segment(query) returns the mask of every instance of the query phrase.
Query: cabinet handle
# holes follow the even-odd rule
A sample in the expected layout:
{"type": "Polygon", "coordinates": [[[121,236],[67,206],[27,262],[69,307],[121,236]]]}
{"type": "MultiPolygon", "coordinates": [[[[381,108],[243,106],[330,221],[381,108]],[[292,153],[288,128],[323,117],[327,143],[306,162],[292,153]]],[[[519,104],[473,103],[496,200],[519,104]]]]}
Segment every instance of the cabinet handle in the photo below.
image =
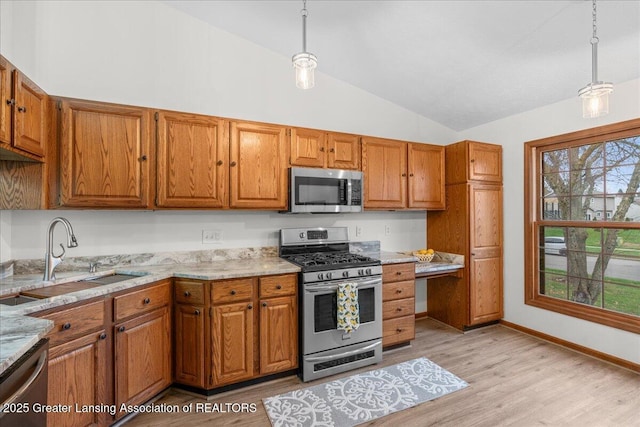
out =
{"type": "Polygon", "coordinates": [[[396,292],[397,294],[401,294],[402,293],[402,289],[397,289],[396,292]]]}
{"type": "Polygon", "coordinates": [[[331,153],[335,152],[335,150],[336,149],[332,148],[329,150],[331,153]]]}
{"type": "Polygon", "coordinates": [[[69,323],[64,323],[62,326],[62,330],[67,330],[71,328],[71,324],[69,323]]]}
{"type": "Polygon", "coordinates": [[[415,174],[411,173],[410,172],[409,177],[413,177],[414,175],[415,174]]]}
{"type": "Polygon", "coordinates": [[[185,291],[184,294],[185,297],[190,297],[191,295],[192,294],[188,291],[185,291]]]}
{"type": "Polygon", "coordinates": [[[230,164],[231,168],[232,167],[236,166],[237,163],[234,161],[233,160],[230,164]]]}
{"type": "Polygon", "coordinates": [[[7,105],[11,105],[11,106],[15,105],[15,99],[7,99],[6,102],[7,105]]]}
{"type": "Polygon", "coordinates": [[[142,155],[141,157],[141,161],[146,161],[148,159],[147,155],[142,155]]]}
{"type": "Polygon", "coordinates": [[[325,148],[324,147],[320,147],[319,151],[322,152],[326,151],[325,150],[325,148]]]}
{"type": "Polygon", "coordinates": [[[194,312],[195,315],[198,316],[200,315],[200,310],[196,309],[194,312]]]}
{"type": "Polygon", "coordinates": [[[403,309],[399,307],[395,310],[398,312],[401,312],[402,310],[403,309]]]}
{"type": "Polygon", "coordinates": [[[400,333],[404,330],[401,328],[397,328],[396,331],[398,333],[400,333]]]}
{"type": "Polygon", "coordinates": [[[99,335],[99,339],[102,340],[106,339],[107,335],[106,333],[102,333],[99,335]]]}
{"type": "Polygon", "coordinates": [[[470,159],[470,161],[471,163],[475,162],[475,159],[470,159]]]}
{"type": "Polygon", "coordinates": [[[27,110],[28,109],[24,106],[20,106],[17,108],[18,112],[22,112],[25,113],[27,110]]]}
{"type": "Polygon", "coordinates": [[[281,290],[282,289],[282,285],[278,284],[276,287],[277,290],[281,290]]]}
{"type": "Polygon", "coordinates": [[[216,164],[219,166],[223,164],[223,161],[222,160],[218,160],[216,164]]]}
{"type": "Polygon", "coordinates": [[[151,302],[150,298],[145,298],[143,301],[144,304],[149,304],[151,302]]]}
{"type": "Polygon", "coordinates": [[[474,256],[477,254],[473,252],[472,251],[471,255],[474,256]]]}
{"type": "Polygon", "coordinates": [[[252,304],[250,304],[246,307],[250,310],[253,308],[252,304]]]}
{"type": "Polygon", "coordinates": [[[236,295],[236,291],[235,290],[231,290],[230,293],[232,295],[236,295]]]}
{"type": "Polygon", "coordinates": [[[400,176],[405,177],[407,176],[406,173],[401,173],[403,174],[400,176]]]}
{"type": "Polygon", "coordinates": [[[401,271],[397,271],[396,274],[397,276],[398,274],[398,276],[402,274],[402,272],[401,271]]]}
{"type": "Polygon", "coordinates": [[[124,327],[126,326],[120,326],[118,329],[119,332],[124,332],[126,328],[124,327]]]}
{"type": "Polygon", "coordinates": [[[267,307],[268,303],[267,305],[267,302],[263,302],[262,305],[263,307],[267,307]]]}

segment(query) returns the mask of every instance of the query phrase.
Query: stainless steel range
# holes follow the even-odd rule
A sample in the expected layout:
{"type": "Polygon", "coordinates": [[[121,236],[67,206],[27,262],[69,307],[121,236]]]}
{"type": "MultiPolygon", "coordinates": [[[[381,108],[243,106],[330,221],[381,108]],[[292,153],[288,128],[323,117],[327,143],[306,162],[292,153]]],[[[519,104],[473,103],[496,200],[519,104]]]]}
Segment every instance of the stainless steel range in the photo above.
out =
{"type": "Polygon", "coordinates": [[[301,377],[304,382],[382,361],[382,265],[378,260],[349,252],[348,228],[344,227],[325,228],[293,228],[281,230],[279,254],[283,258],[301,267],[300,280],[300,316],[301,377]],[[337,291],[340,284],[357,283],[360,327],[348,333],[337,329],[337,291]]]}

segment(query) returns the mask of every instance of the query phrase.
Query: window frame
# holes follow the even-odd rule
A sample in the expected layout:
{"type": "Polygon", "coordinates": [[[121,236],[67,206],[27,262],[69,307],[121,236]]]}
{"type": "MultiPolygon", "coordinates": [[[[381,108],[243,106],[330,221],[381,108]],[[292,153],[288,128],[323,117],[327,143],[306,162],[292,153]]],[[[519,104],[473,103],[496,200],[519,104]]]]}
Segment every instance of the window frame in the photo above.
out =
{"type": "MultiPolygon", "coordinates": [[[[640,333],[640,317],[608,310],[548,296],[539,293],[539,227],[585,227],[589,221],[553,220],[539,218],[541,214],[540,188],[542,169],[542,152],[619,139],[640,135],[640,119],[631,120],[541,139],[525,142],[524,163],[524,194],[525,198],[524,215],[525,234],[524,238],[525,272],[525,304],[635,333],[640,333]]],[[[598,221],[598,227],[624,229],[640,229],[640,223],[614,221],[598,221]]]]}

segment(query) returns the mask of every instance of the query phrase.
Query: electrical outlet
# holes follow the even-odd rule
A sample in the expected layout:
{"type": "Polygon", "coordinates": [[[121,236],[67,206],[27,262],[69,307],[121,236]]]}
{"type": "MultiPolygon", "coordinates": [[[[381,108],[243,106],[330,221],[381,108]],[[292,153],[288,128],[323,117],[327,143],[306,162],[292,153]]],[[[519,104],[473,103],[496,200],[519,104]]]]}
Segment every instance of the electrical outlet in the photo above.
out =
{"type": "Polygon", "coordinates": [[[362,227],[360,226],[356,226],[355,233],[357,237],[361,236],[362,232],[362,227]]]}
{"type": "Polygon", "coordinates": [[[385,225],[385,235],[390,235],[391,233],[391,229],[390,225],[385,225]]]}
{"type": "Polygon", "coordinates": [[[223,238],[223,231],[221,230],[203,230],[202,233],[202,243],[205,244],[218,244],[222,242],[223,238]]]}

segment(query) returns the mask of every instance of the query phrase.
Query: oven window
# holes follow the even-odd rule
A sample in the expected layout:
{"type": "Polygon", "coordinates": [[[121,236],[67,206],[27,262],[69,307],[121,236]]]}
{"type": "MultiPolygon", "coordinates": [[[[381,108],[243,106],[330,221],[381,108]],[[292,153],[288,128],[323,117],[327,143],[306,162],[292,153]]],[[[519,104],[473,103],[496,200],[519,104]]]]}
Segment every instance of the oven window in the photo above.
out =
{"type": "Polygon", "coordinates": [[[344,179],[330,178],[296,177],[295,182],[295,205],[347,205],[346,188],[347,181],[344,179]]]}
{"type": "MultiPolygon", "coordinates": [[[[334,293],[318,295],[314,297],[314,332],[320,332],[337,329],[337,292],[332,292],[334,293]]],[[[358,290],[358,298],[360,314],[360,324],[375,321],[375,288],[371,287],[358,290]]]]}

